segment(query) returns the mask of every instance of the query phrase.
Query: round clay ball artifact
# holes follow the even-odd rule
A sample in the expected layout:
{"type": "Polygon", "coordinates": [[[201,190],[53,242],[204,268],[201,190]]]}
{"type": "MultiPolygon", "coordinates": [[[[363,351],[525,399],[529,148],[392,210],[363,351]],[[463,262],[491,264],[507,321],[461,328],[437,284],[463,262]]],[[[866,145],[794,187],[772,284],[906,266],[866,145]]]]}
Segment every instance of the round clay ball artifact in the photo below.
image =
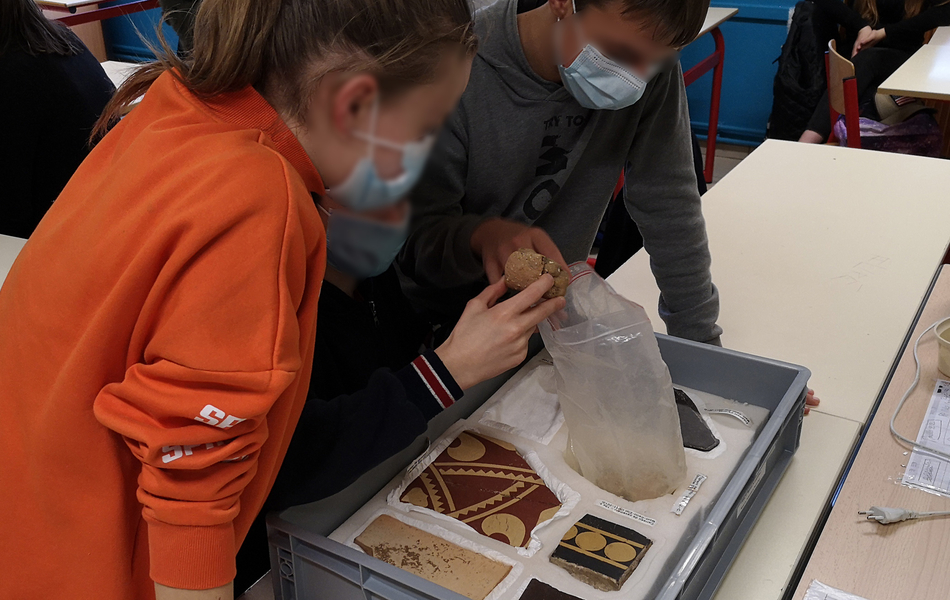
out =
{"type": "Polygon", "coordinates": [[[565,295],[570,281],[570,273],[554,261],[529,249],[522,248],[512,253],[507,260],[505,267],[505,279],[507,287],[516,291],[521,291],[536,281],[545,273],[552,275],[555,284],[542,297],[548,299],[565,295]]]}

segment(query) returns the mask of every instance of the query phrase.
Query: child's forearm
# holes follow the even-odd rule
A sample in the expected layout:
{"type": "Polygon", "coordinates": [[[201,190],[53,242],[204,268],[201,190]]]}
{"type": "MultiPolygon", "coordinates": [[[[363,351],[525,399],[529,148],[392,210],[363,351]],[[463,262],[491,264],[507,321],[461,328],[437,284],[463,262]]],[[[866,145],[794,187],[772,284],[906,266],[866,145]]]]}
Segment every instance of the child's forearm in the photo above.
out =
{"type": "Polygon", "coordinates": [[[233,582],[221,587],[204,590],[187,590],[167,587],[157,583],[155,585],[155,594],[156,600],[234,600],[233,582]]]}

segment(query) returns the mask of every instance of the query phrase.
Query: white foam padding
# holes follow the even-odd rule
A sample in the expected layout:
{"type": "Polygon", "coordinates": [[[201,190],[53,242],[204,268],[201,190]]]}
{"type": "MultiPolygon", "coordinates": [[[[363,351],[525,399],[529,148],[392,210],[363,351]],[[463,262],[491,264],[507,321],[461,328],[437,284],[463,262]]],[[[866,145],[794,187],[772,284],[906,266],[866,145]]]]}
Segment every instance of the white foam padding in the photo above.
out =
{"type": "MultiPolygon", "coordinates": [[[[567,427],[561,426],[553,432],[543,431],[545,427],[534,427],[532,436],[516,434],[525,430],[527,422],[518,416],[513,423],[501,423],[502,427],[489,427],[486,423],[498,423],[499,416],[533,414],[537,409],[529,406],[518,410],[503,404],[548,400],[542,393],[514,394],[513,389],[526,389],[523,385],[544,376],[531,373],[537,369],[552,370],[539,356],[525,365],[511,385],[506,385],[468,419],[450,428],[426,454],[449,443],[463,430],[472,429],[510,443],[545,467],[545,474],[565,488],[580,496],[575,505],[537,530],[537,546],[531,556],[524,556],[508,544],[480,535],[465,524],[430,511],[411,511],[407,505],[388,505],[387,498],[405,484],[407,472],[402,472],[328,537],[356,548],[352,540],[383,511],[406,516],[450,533],[452,542],[461,537],[507,557],[523,566],[514,582],[508,581],[493,593],[493,600],[516,600],[527,581],[536,578],[562,591],[587,600],[645,600],[655,596],[660,586],[666,581],[768,417],[768,409],[737,402],[680,386],[700,408],[726,408],[740,411],[753,421],[748,427],[735,418],[723,415],[704,415],[722,444],[707,455],[689,448],[686,453],[687,475],[673,494],[650,500],[630,502],[599,489],[568,466],[563,457],[567,442],[567,427]],[[594,589],[550,562],[549,558],[565,532],[585,514],[591,514],[639,532],[652,540],[653,544],[619,592],[605,592],[594,589]],[[708,478],[680,516],[673,514],[671,508],[699,472],[708,478]],[[653,527],[598,505],[602,500],[657,521],[653,527]],[[492,419],[483,419],[488,410],[492,410],[492,419]],[[549,438],[546,444],[536,438],[549,438]]],[[[554,423],[557,415],[543,419],[547,423],[554,423]]]]}

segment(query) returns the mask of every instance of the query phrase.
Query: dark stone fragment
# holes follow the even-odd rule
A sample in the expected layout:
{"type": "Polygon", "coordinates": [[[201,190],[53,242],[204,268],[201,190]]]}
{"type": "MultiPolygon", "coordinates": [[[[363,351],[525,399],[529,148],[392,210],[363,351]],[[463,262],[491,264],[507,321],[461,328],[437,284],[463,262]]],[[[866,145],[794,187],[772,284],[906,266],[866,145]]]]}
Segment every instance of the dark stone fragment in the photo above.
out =
{"type": "Polygon", "coordinates": [[[519,600],[582,600],[575,596],[562,592],[551,586],[536,579],[532,579],[523,593],[519,600]]]}
{"type": "Polygon", "coordinates": [[[695,449],[704,452],[708,452],[719,446],[720,440],[712,433],[695,404],[687,394],[681,390],[674,388],[675,399],[679,415],[682,438],[684,447],[695,449]]]}

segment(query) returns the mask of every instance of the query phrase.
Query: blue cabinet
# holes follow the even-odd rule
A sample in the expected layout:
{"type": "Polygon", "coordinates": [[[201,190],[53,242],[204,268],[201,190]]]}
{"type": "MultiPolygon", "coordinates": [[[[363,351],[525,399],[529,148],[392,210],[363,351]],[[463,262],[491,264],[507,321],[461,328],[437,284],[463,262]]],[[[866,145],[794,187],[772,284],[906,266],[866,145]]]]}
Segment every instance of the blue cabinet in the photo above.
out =
{"type": "MultiPolygon", "coordinates": [[[[714,0],[711,5],[738,8],[738,14],[721,26],[725,47],[725,53],[719,121],[719,141],[745,145],[757,145],[764,140],[772,102],[772,85],[782,44],[785,40],[790,9],[794,8],[795,0],[762,0],[758,2],[746,2],[742,0],[714,0]]],[[[708,127],[712,74],[712,70],[688,88],[691,123],[698,134],[705,134],[708,127]]],[[[713,37],[707,34],[683,50],[681,59],[684,72],[714,51],[713,37]]]]}
{"type": "MultiPolygon", "coordinates": [[[[124,16],[108,19],[102,22],[103,34],[109,59],[130,62],[140,62],[154,59],[154,55],[149,46],[160,48],[159,39],[157,31],[162,16],[159,8],[124,16]]],[[[171,49],[176,51],[178,43],[178,38],[171,27],[163,24],[163,34],[171,49]]],[[[100,4],[104,7],[123,4],[126,0],[100,4]]]]}

